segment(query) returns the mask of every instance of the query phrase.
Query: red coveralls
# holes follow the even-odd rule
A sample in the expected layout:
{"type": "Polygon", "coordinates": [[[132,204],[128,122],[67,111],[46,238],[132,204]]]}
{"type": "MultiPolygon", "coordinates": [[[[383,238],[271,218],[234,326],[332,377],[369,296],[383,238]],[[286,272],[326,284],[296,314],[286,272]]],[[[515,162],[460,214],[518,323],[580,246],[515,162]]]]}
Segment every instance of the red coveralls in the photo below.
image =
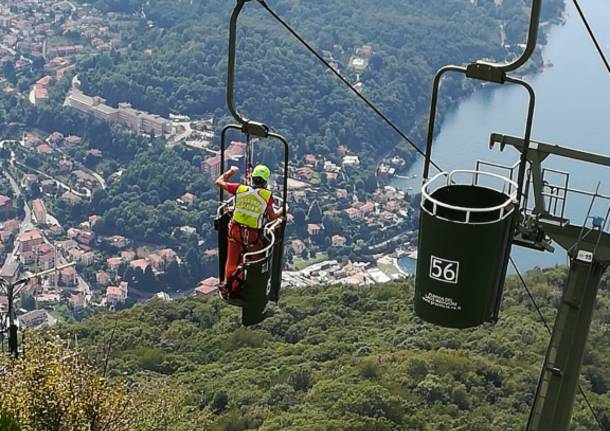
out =
{"type": "MultiPolygon", "coordinates": [[[[243,226],[236,222],[232,219],[229,223],[228,230],[228,242],[227,259],[225,265],[225,283],[221,283],[221,292],[232,293],[238,291],[243,280],[243,272],[237,270],[242,258],[242,251],[253,252],[263,249],[262,231],[243,226]]],[[[231,194],[235,195],[240,184],[236,183],[228,183],[226,190],[231,194]]],[[[271,211],[274,200],[272,195],[268,201],[267,212],[271,211]]]]}

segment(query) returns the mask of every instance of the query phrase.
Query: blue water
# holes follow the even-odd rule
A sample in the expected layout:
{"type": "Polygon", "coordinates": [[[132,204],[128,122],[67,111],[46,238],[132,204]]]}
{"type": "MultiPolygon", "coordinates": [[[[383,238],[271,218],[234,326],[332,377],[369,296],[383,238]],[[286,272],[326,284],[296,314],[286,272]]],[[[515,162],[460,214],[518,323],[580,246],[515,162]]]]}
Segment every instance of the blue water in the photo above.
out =
{"type": "MultiPolygon", "coordinates": [[[[540,73],[525,78],[533,87],[536,93],[536,107],[532,139],[608,155],[610,154],[610,78],[571,2],[567,3],[565,24],[552,27],[548,33],[548,42],[543,51],[544,62],[553,64],[540,73]]],[[[523,136],[527,103],[527,98],[523,88],[508,85],[504,86],[491,86],[478,90],[470,97],[458,103],[445,119],[433,146],[433,158],[444,170],[473,168],[476,160],[481,159],[511,164],[518,159],[517,151],[509,147],[502,153],[495,149],[490,151],[488,145],[489,133],[494,132],[523,136]]],[[[593,191],[600,181],[600,192],[610,195],[610,170],[551,156],[543,166],[571,172],[570,186],[593,191]]],[[[589,0],[585,6],[585,12],[602,48],[610,57],[610,4],[605,0],[589,0]]],[[[513,247],[513,256],[520,268],[527,269],[536,266],[544,267],[567,262],[565,252],[557,247],[555,253],[543,253],[513,247]]],[[[590,201],[581,199],[568,202],[567,214],[574,224],[583,224],[590,201]]],[[[417,191],[421,186],[422,164],[420,160],[407,172],[408,176],[418,175],[414,180],[395,180],[394,184],[402,188],[411,187],[417,191]]],[[[605,207],[594,207],[593,215],[605,215],[605,207]]]]}
{"type": "Polygon", "coordinates": [[[417,261],[414,259],[407,256],[403,256],[398,259],[398,263],[401,269],[406,272],[410,275],[415,275],[417,261]]]}

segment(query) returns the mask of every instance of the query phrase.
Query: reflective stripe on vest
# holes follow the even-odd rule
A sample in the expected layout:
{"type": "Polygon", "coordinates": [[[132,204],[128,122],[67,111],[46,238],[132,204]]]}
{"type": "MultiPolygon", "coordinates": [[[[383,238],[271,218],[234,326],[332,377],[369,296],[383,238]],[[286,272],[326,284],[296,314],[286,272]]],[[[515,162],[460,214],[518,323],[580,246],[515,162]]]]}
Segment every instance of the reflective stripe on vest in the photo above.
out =
{"type": "Polygon", "coordinates": [[[241,184],[236,191],[235,204],[233,219],[238,223],[244,226],[255,229],[262,229],[263,225],[263,221],[271,195],[271,191],[264,189],[255,189],[241,184]]]}

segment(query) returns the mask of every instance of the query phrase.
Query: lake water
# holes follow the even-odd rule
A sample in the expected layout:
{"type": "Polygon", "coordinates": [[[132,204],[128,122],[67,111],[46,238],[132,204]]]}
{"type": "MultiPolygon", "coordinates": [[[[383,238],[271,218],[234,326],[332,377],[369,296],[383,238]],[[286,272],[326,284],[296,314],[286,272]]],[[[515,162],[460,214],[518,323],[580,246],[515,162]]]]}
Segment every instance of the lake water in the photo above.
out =
{"type": "MultiPolygon", "coordinates": [[[[585,28],[571,2],[567,2],[565,24],[552,27],[548,33],[548,43],[543,49],[544,62],[552,64],[540,73],[525,78],[536,91],[536,106],[532,139],[603,154],[610,155],[610,77],[588,36],[585,28]]],[[[501,153],[498,149],[488,150],[489,133],[494,132],[523,136],[527,104],[527,96],[522,88],[508,84],[505,86],[489,86],[476,91],[473,95],[457,104],[445,119],[433,146],[432,158],[445,170],[474,168],[476,160],[480,159],[510,164],[518,159],[518,152],[510,147],[501,153]]],[[[571,172],[570,186],[593,191],[600,181],[600,192],[610,195],[610,170],[551,156],[543,166],[571,172]]],[[[610,56],[610,5],[607,0],[589,0],[584,7],[584,11],[606,56],[610,56]]],[[[545,267],[566,262],[566,253],[557,247],[555,253],[530,251],[520,247],[513,247],[513,256],[521,270],[536,266],[545,267]]],[[[568,203],[567,214],[574,224],[583,224],[589,204],[588,200],[574,200],[568,203]]],[[[404,188],[411,187],[417,191],[421,186],[422,163],[420,159],[407,173],[409,177],[417,175],[415,180],[395,180],[394,185],[404,188]]],[[[606,207],[595,207],[591,215],[605,215],[606,207]]]]}

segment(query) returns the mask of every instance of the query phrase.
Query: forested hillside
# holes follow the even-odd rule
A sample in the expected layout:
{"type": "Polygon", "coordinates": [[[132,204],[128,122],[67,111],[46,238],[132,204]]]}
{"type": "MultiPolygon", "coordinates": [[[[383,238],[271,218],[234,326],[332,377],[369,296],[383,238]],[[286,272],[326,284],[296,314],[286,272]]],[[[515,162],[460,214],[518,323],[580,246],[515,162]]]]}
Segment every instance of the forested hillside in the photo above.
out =
{"type": "MultiPolygon", "coordinates": [[[[237,310],[211,297],[190,298],[171,302],[154,301],[117,314],[106,314],[60,330],[64,339],[75,339],[102,368],[111,344],[108,371],[113,378],[123,376],[139,386],[167,384],[186,392],[180,405],[185,417],[194,412],[207,418],[211,430],[429,430],[522,430],[528,415],[548,337],[517,279],[510,276],[500,321],[497,325],[461,331],[434,327],[417,320],[412,311],[412,283],[357,287],[320,287],[289,291],[281,301],[283,311],[252,329],[240,328],[237,310]]],[[[606,277],[601,290],[580,380],[606,429],[610,429],[610,284],[606,277]]],[[[567,273],[564,268],[531,271],[526,278],[547,319],[552,320],[567,273]]],[[[597,428],[581,397],[577,398],[572,430],[589,431],[597,428]]]]}
{"type": "MultiPolygon", "coordinates": [[[[422,142],[432,75],[440,66],[449,63],[463,64],[482,58],[491,58],[500,61],[516,56],[520,49],[515,45],[524,41],[530,4],[522,0],[486,1],[447,0],[323,1],[277,0],[269,3],[321,52],[336,62],[341,73],[353,83],[360,81],[364,87],[363,92],[384,110],[403,129],[413,135],[418,143],[422,142]],[[366,69],[359,73],[348,67],[350,58],[361,44],[371,44],[373,54],[366,69]],[[500,21],[505,21],[507,42],[512,48],[501,47],[500,21]]],[[[98,0],[93,5],[107,11],[135,12],[140,19],[138,30],[132,36],[129,50],[123,55],[102,55],[83,60],[78,68],[83,89],[88,93],[101,95],[113,104],[127,100],[142,109],[166,115],[170,112],[197,116],[212,112],[217,118],[227,114],[225,102],[226,53],[229,15],[235,2],[201,0],[182,2],[163,0],[122,2],[98,0]]],[[[397,145],[400,140],[298,44],[254,1],[246,4],[240,24],[236,99],[246,116],[266,122],[289,137],[297,154],[311,153],[324,154],[333,152],[341,142],[370,162],[397,145]]],[[[447,103],[468,91],[460,81],[446,83],[444,89],[447,103]]],[[[545,1],[544,19],[558,19],[563,6],[563,0],[545,1]]]]}

